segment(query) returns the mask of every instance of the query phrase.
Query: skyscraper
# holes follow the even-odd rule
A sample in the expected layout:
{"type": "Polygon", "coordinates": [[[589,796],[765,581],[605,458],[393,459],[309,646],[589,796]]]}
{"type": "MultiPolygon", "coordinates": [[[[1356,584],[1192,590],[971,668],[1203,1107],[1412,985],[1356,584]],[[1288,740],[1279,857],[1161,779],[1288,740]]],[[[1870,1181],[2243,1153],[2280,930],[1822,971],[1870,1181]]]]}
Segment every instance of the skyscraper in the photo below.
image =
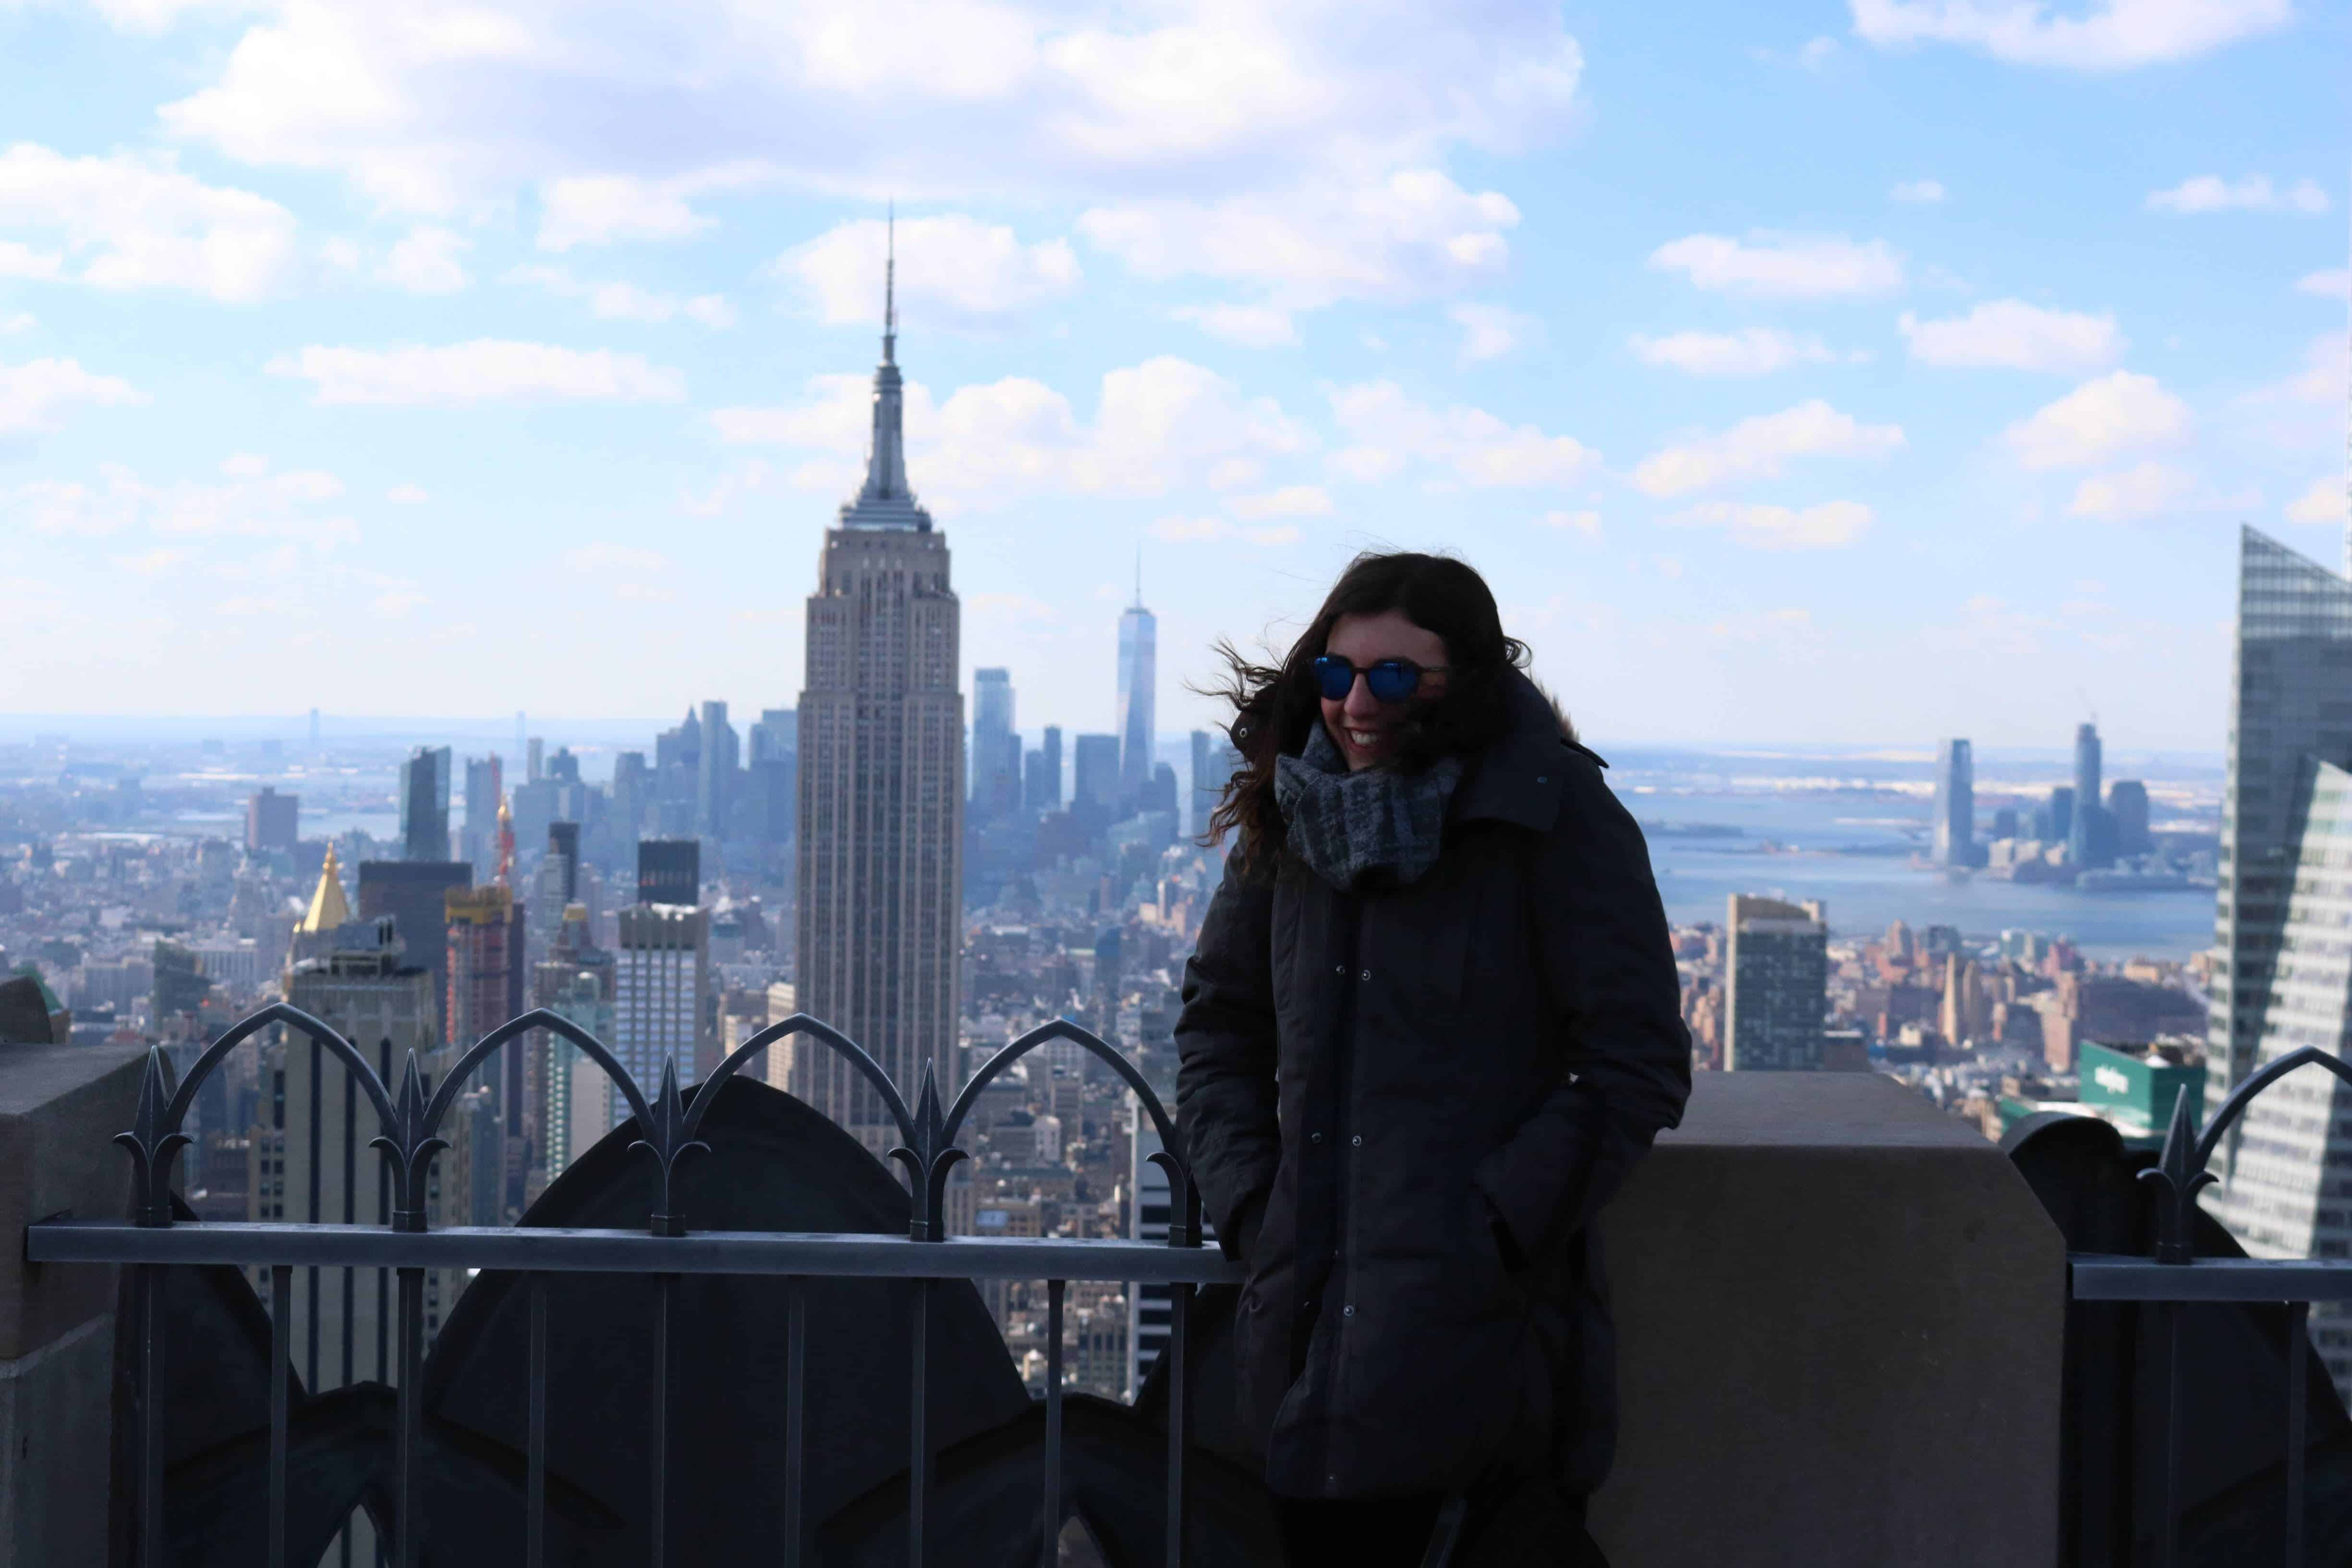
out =
{"type": "MultiPolygon", "coordinates": [[[[532,1061],[540,1069],[534,1089],[537,1127],[534,1179],[541,1185],[561,1175],[569,1163],[599,1140],[612,1124],[608,1080],[601,1068],[566,1039],[534,1031],[532,1061]]],[[[546,958],[534,967],[530,1001],[570,1019],[609,1047],[615,1038],[614,1003],[616,966],[614,954],[596,948],[590,937],[589,910],[575,902],[562,910],[546,958]]]]}
{"type": "Polygon", "coordinates": [[[411,963],[429,971],[434,984],[434,1020],[437,1028],[446,1018],[448,990],[446,896],[450,889],[472,886],[472,868],[463,862],[394,861],[362,861],[358,869],[359,916],[363,921],[391,916],[411,963]]]}
{"type": "MultiPolygon", "coordinates": [[[[806,603],[806,682],[800,702],[797,920],[798,1005],[856,1039],[910,1093],[928,1065],[945,1089],[952,1085],[958,1016],[963,796],[959,603],[950,586],[950,551],[909,489],[905,465],[902,380],[895,360],[894,259],[887,272],[883,359],[876,373],[869,463],[863,486],[824,537],[815,591],[806,603]]],[[[800,1097],[875,1145],[897,1139],[869,1086],[832,1052],[804,1052],[795,1058],[800,1097]]]]}
{"type": "Polygon", "coordinates": [[[1075,769],[1071,809],[1094,814],[1100,825],[1113,820],[1120,799],[1120,739],[1116,735],[1082,734],[1075,738],[1075,769]]]}
{"type": "Polygon", "coordinates": [[[418,748],[399,770],[399,796],[404,858],[413,861],[443,862],[450,857],[449,823],[451,753],[449,748],[418,748]]]}
{"type": "Polygon", "coordinates": [[[248,800],[246,826],[245,847],[250,852],[293,851],[299,836],[299,796],[280,794],[267,784],[248,800]]]}
{"type": "Polygon", "coordinates": [[[1039,747],[1029,752],[1024,763],[1024,805],[1028,811],[1042,814],[1058,811],[1062,806],[1063,735],[1059,726],[1046,726],[1043,731],[1039,747]]]}
{"type": "MultiPolygon", "coordinates": [[[[525,994],[524,910],[503,882],[478,888],[452,889],[445,895],[448,978],[446,1038],[459,1050],[469,1049],[485,1034],[523,1012],[525,994]]],[[[497,1121],[499,1158],[488,1169],[478,1168],[474,1209],[486,1224],[509,1223],[521,1213],[533,1133],[528,1115],[526,1047],[508,1047],[479,1070],[478,1080],[490,1089],[488,1110],[497,1121]]]]}
{"type": "Polygon", "coordinates": [[[719,840],[729,836],[731,811],[738,787],[740,752],[738,736],[728,719],[726,702],[707,700],[701,706],[701,744],[698,761],[696,816],[697,832],[719,840]]]}
{"type": "Polygon", "coordinates": [[[2135,856],[2147,853],[2152,848],[2149,800],[2144,783],[2134,780],[2117,780],[2109,786],[2106,805],[2116,838],[2116,847],[2117,854],[2135,856]]]}
{"type": "MultiPolygon", "coordinates": [[[[2217,942],[2227,966],[2217,965],[2209,1029],[2207,1114],[2267,1060],[2300,1043],[2318,1019],[2297,1017],[2310,1004],[2303,984],[2326,967],[2326,948],[2341,942],[2340,930],[2322,946],[2289,943],[2290,918],[2301,907],[2316,921],[2318,889],[2297,895],[2298,868],[2321,850],[2307,843],[2321,818],[2333,829],[2334,802],[2315,804],[2311,794],[2336,770],[2352,766],[2352,584],[2250,528],[2242,531],[2240,593],[2217,895],[2217,942]]],[[[2262,1232],[2252,1224],[2263,1201],[2259,1176],[2316,1184],[2327,1167],[2278,1152],[2253,1136],[2263,1115],[2293,1112],[2332,1122],[2336,1081],[2296,1075],[2265,1094],[2219,1152],[2225,1180],[2207,1203],[2253,1249],[2262,1232]]]]}
{"type": "Polygon", "coordinates": [[[1015,697],[1007,668],[990,668],[974,670],[971,797],[973,816],[984,822],[1010,815],[1021,803],[1021,743],[1014,726],[1015,697]]]}
{"type": "Polygon", "coordinates": [[[1818,1070],[1822,1065],[1823,1031],[1827,1009],[1826,923],[1820,902],[1794,903],[1733,893],[1728,899],[1724,1065],[1727,1070],[1818,1070]]]}
{"type": "Polygon", "coordinates": [[[1936,795],[1933,822],[1932,859],[1937,865],[1963,868],[1974,864],[1972,746],[1967,739],[1946,740],[1939,745],[1935,779],[1936,795]]]}
{"type": "Polygon", "coordinates": [[[637,846],[635,902],[647,904],[667,904],[691,907],[700,903],[699,841],[689,839],[644,839],[637,846]]]}
{"type": "Polygon", "coordinates": [[[1118,798],[1123,802],[1139,795],[1151,777],[1156,719],[1156,618],[1141,603],[1139,559],[1136,601],[1119,617],[1118,676],[1118,714],[1119,753],[1118,798]]]}
{"type": "Polygon", "coordinates": [[[465,764],[464,811],[458,858],[470,863],[478,879],[488,880],[494,875],[498,852],[498,814],[504,798],[502,761],[497,753],[482,759],[467,758],[465,764]]]}
{"type": "MultiPolygon", "coordinates": [[[[617,911],[619,942],[614,974],[611,1049],[649,1098],[657,1091],[666,1059],[674,1059],[681,1086],[698,1080],[718,1065],[717,1035],[709,937],[709,910],[667,904],[638,904],[617,911]]],[[[616,1125],[629,1114],[626,1100],[614,1092],[607,1125],[616,1125]]]]}
{"type": "Polygon", "coordinates": [[[2074,745],[2074,808],[2067,832],[2068,859],[2077,867],[2095,867],[2112,858],[2100,855],[2105,836],[2100,828],[2102,747],[2095,723],[2085,722],[2078,726],[2074,745]]]}

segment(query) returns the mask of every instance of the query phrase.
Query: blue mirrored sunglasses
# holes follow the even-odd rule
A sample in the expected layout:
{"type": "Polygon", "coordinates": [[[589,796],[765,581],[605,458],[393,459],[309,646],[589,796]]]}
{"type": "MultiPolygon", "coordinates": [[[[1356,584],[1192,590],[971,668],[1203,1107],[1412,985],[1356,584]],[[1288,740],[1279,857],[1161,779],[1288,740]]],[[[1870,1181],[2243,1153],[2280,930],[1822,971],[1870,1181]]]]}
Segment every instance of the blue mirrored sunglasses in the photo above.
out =
{"type": "Polygon", "coordinates": [[[1416,690],[1424,674],[1444,673],[1443,667],[1425,668],[1402,658],[1383,658],[1360,670],[1343,656],[1324,655],[1313,660],[1313,668],[1320,694],[1326,700],[1343,701],[1349,696],[1360,672],[1373,699],[1385,703],[1402,702],[1416,690]]]}

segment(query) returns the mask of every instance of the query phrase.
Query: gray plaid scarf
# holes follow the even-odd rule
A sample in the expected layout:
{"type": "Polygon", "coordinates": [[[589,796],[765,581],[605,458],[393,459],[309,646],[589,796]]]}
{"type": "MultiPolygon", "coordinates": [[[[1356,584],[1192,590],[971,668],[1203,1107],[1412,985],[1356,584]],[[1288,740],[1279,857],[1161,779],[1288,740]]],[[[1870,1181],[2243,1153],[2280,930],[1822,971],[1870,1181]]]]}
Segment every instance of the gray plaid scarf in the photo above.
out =
{"type": "Polygon", "coordinates": [[[1342,891],[1367,885],[1409,885],[1429,870],[1438,858],[1448,802],[1464,771],[1461,760],[1447,756],[1415,774],[1378,767],[1350,773],[1335,742],[1319,721],[1312,726],[1301,756],[1279,756],[1275,782],[1276,802],[1286,822],[1287,841],[1318,877],[1342,891]]]}

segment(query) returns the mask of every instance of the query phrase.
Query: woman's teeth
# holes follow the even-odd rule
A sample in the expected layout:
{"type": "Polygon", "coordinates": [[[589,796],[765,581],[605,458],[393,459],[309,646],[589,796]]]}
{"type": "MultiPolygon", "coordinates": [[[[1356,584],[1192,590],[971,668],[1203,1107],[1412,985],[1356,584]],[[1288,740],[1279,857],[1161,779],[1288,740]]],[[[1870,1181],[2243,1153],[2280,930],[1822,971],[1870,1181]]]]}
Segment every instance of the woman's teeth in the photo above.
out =
{"type": "Polygon", "coordinates": [[[1345,732],[1350,743],[1360,750],[1369,750],[1376,748],[1381,739],[1379,731],[1360,730],[1349,728],[1345,732]]]}

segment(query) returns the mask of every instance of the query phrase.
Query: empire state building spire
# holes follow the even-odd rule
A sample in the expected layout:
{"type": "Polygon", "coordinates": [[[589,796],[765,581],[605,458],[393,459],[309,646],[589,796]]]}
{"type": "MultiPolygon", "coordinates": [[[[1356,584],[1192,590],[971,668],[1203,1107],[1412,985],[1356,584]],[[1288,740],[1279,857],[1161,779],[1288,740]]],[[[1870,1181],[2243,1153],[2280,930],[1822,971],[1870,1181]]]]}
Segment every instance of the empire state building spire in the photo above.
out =
{"type": "Polygon", "coordinates": [[[903,382],[895,359],[896,328],[895,298],[895,211],[889,220],[889,237],[886,253],[886,300],[882,360],[876,372],[869,458],[866,479],[856,498],[841,509],[840,521],[844,527],[930,530],[929,514],[916,503],[906,473],[903,421],[903,382]]]}

